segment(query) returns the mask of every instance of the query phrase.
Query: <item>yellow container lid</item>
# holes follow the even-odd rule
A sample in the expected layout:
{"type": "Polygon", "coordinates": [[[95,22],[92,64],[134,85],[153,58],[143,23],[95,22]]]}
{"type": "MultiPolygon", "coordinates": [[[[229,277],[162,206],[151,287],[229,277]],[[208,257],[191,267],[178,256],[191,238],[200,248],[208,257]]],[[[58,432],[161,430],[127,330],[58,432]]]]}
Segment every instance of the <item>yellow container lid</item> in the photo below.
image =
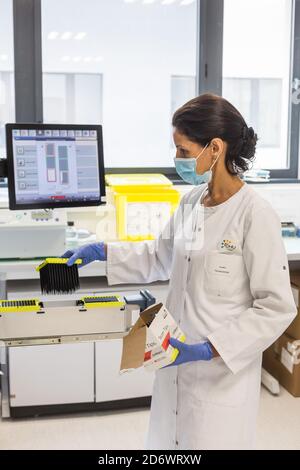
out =
{"type": "Polygon", "coordinates": [[[106,184],[115,188],[118,187],[137,186],[141,187],[158,186],[168,186],[168,187],[172,186],[172,182],[168,178],[162,174],[155,174],[157,173],[149,174],[145,174],[142,173],[138,174],[116,174],[106,175],[105,178],[106,184]]]}

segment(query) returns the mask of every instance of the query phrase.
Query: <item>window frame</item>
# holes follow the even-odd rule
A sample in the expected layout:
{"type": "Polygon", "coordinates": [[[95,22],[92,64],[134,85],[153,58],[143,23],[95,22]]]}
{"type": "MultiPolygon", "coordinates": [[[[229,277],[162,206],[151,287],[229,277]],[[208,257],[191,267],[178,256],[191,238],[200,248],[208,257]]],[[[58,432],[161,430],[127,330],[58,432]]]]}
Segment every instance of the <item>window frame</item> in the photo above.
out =
{"type": "Polygon", "coordinates": [[[299,144],[300,106],[292,102],[292,84],[300,78],[300,9],[300,0],[292,0],[292,17],[291,40],[290,63],[290,88],[289,111],[288,136],[288,157],[289,167],[285,169],[272,169],[270,172],[270,177],[275,180],[282,179],[286,182],[290,181],[293,182],[297,181],[299,177],[299,144]]]}
{"type": "MultiPolygon", "coordinates": [[[[39,123],[43,122],[42,43],[42,37],[41,0],[13,0],[14,46],[15,70],[15,110],[16,122],[26,122],[39,123]]],[[[224,11],[224,0],[197,0],[197,46],[196,89],[198,94],[210,91],[222,96],[223,29],[224,11]]],[[[289,143],[288,147],[289,169],[270,169],[271,182],[298,182],[300,106],[292,103],[292,92],[290,98],[289,143]]],[[[298,83],[300,93],[300,0],[292,0],[292,22],[291,40],[290,83],[298,83]]],[[[175,183],[183,183],[176,173],[175,167],[128,167],[114,168],[107,167],[105,173],[150,173],[157,172],[165,174],[175,183]]]]}

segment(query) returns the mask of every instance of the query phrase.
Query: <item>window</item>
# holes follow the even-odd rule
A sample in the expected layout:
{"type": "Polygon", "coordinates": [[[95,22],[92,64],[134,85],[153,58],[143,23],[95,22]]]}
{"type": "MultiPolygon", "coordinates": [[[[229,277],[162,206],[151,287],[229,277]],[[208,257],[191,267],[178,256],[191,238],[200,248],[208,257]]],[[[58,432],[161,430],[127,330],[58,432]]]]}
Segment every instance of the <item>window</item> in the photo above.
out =
{"type": "Polygon", "coordinates": [[[249,1],[231,0],[224,0],[223,74],[223,96],[233,103],[245,117],[247,124],[252,126],[258,134],[257,158],[254,166],[269,169],[286,169],[289,165],[289,141],[288,137],[290,109],[290,61],[292,21],[292,0],[253,0],[249,1]]]}
{"type": "Polygon", "coordinates": [[[0,0],[0,82],[0,158],[6,156],[5,141],[5,129],[4,127],[7,122],[14,122],[15,117],[14,90],[14,67],[13,44],[13,25],[12,4],[12,0],[0,0]]]}
{"type": "MultiPolygon", "coordinates": [[[[176,110],[197,94],[196,89],[196,77],[190,76],[172,76],[171,79],[171,118],[176,110]]],[[[173,153],[173,158],[175,153],[173,138],[173,129],[171,129],[170,145],[173,153]]]]}
{"type": "Polygon", "coordinates": [[[280,149],[281,136],[282,102],[282,79],[232,78],[223,78],[223,95],[239,109],[242,113],[247,123],[251,123],[259,137],[259,148],[272,148],[278,150],[280,149]]]}
{"type": "Polygon", "coordinates": [[[50,73],[43,73],[43,80],[44,123],[62,123],[89,124],[102,123],[102,106],[103,102],[102,91],[102,74],[50,73]]]}
{"type": "Polygon", "coordinates": [[[162,170],[175,177],[173,161],[174,149],[170,136],[172,114],[176,109],[201,91],[221,93],[236,106],[255,129],[259,137],[257,156],[255,166],[270,169],[272,178],[297,178],[299,157],[300,93],[300,0],[162,0],[85,0],[84,5],[81,0],[30,0],[14,2],[15,46],[16,74],[13,62],[13,41],[12,0],[0,0],[0,152],[5,149],[3,123],[15,120],[14,101],[16,101],[16,118],[20,121],[40,122],[43,118],[48,122],[104,124],[105,168],[144,171],[162,170]],[[13,90],[16,82],[16,96],[13,90]]]}
{"type": "Polygon", "coordinates": [[[172,76],[171,79],[171,114],[173,114],[176,110],[194,96],[196,96],[196,76],[172,76]]]}
{"type": "Polygon", "coordinates": [[[82,123],[92,120],[104,125],[105,167],[173,167],[174,150],[170,148],[170,125],[175,102],[180,104],[195,96],[194,78],[196,74],[197,26],[197,2],[193,0],[156,1],[134,0],[85,0],[84,5],[81,0],[42,0],[42,34],[44,85],[44,120],[82,123]],[[66,79],[74,83],[71,93],[67,94],[66,79]],[[75,83],[80,76],[80,82],[75,83]]]}

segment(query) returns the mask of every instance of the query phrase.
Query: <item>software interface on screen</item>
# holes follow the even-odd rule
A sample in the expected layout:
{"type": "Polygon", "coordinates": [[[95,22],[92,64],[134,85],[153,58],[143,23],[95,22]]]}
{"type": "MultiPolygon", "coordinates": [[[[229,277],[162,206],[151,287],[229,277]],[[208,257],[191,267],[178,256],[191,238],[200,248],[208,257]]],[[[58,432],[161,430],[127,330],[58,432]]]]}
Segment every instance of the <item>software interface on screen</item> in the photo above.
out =
{"type": "Polygon", "coordinates": [[[14,172],[16,200],[16,204],[35,204],[49,202],[62,202],[91,201],[100,199],[100,192],[98,151],[97,130],[64,130],[13,129],[12,135],[13,143],[14,172]]]}

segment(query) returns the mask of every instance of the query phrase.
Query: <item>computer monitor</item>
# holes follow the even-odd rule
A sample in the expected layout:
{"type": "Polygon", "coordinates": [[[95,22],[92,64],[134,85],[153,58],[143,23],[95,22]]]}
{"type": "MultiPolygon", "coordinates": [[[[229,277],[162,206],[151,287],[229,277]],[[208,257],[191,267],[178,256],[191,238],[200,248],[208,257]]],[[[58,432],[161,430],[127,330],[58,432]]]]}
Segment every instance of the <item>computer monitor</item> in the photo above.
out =
{"type": "Polygon", "coordinates": [[[16,124],[6,124],[7,165],[9,197],[9,208],[13,210],[87,206],[98,205],[102,203],[105,195],[102,126],[98,125],[67,125],[45,124],[16,124]]]}

